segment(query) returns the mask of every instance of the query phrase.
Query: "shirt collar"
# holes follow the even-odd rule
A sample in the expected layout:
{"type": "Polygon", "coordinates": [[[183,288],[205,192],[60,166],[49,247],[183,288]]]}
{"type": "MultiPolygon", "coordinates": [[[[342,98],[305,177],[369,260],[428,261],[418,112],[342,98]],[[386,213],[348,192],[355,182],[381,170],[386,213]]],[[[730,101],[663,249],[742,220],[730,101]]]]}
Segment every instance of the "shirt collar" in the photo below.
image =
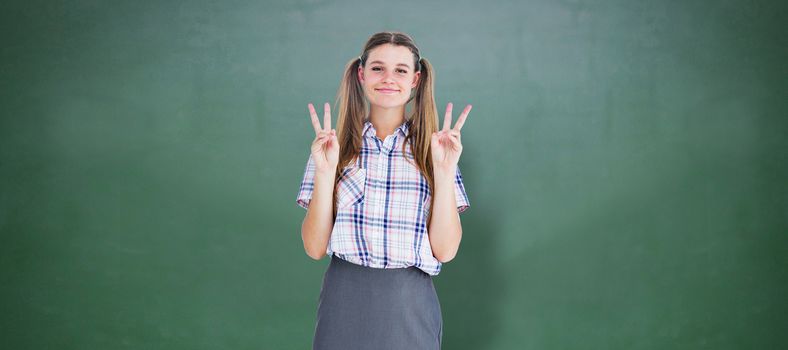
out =
{"type": "MultiPolygon", "coordinates": [[[[366,137],[372,137],[372,138],[376,137],[376,131],[372,123],[368,120],[365,120],[364,126],[362,134],[366,137]]],[[[398,131],[403,135],[407,137],[409,129],[408,120],[406,120],[395,130],[398,131]]]]}

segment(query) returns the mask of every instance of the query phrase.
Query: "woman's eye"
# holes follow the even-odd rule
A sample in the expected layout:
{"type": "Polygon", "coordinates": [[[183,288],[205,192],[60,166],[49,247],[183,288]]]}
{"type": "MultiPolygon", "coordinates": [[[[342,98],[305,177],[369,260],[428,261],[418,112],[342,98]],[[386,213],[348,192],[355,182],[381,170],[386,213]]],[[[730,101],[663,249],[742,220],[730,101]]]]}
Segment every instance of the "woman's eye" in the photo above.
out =
{"type": "MultiPolygon", "coordinates": [[[[376,71],[380,70],[382,68],[380,67],[374,67],[372,68],[371,69],[371,70],[376,71]]],[[[398,69],[397,71],[401,73],[407,73],[407,71],[406,70],[398,69]]]]}

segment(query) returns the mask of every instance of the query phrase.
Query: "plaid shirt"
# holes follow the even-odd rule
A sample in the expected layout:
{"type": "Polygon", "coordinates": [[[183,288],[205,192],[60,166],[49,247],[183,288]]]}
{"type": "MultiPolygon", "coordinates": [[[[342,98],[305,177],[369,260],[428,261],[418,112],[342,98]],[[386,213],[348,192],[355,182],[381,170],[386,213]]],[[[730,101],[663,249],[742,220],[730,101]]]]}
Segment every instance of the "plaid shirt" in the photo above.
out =
{"type": "MultiPolygon", "coordinates": [[[[427,183],[417,167],[405,159],[414,160],[408,143],[405,155],[401,148],[409,129],[407,121],[383,141],[378,138],[371,122],[366,121],[363,130],[363,145],[356,163],[345,167],[340,174],[337,196],[337,215],[326,251],[327,255],[334,254],[347,261],[364,266],[378,268],[401,268],[414,266],[431,275],[438,275],[442,265],[433,255],[428,236],[426,219],[430,209],[431,194],[427,183]]],[[[314,187],[314,162],[310,154],[296,201],[299,206],[307,210],[314,187]]],[[[453,185],[458,212],[463,212],[470,206],[458,166],[453,185]]]]}

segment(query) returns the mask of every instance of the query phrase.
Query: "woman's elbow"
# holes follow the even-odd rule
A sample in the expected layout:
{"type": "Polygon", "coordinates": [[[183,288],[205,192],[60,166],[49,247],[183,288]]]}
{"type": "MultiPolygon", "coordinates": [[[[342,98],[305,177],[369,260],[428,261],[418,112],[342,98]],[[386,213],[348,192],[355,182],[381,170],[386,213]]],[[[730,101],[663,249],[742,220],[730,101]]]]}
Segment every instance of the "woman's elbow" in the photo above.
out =
{"type": "Polygon", "coordinates": [[[437,260],[441,263],[447,263],[452,260],[456,255],[456,251],[450,253],[434,254],[433,254],[437,260]]]}
{"type": "Polygon", "coordinates": [[[315,260],[319,260],[325,256],[325,247],[319,247],[313,242],[309,242],[311,241],[304,238],[307,238],[302,235],[304,239],[303,241],[304,249],[307,255],[311,258],[315,260]]]}
{"type": "Polygon", "coordinates": [[[303,246],[306,253],[309,257],[315,260],[321,260],[325,255],[326,247],[321,247],[317,245],[312,239],[307,238],[307,236],[302,229],[302,236],[303,246]]]}
{"type": "Polygon", "coordinates": [[[315,260],[319,260],[326,256],[325,251],[321,250],[314,249],[310,249],[307,247],[305,247],[306,254],[311,258],[315,260]]]}
{"type": "Polygon", "coordinates": [[[325,253],[319,252],[317,253],[307,253],[308,256],[314,260],[318,261],[319,260],[326,256],[325,253]]]}

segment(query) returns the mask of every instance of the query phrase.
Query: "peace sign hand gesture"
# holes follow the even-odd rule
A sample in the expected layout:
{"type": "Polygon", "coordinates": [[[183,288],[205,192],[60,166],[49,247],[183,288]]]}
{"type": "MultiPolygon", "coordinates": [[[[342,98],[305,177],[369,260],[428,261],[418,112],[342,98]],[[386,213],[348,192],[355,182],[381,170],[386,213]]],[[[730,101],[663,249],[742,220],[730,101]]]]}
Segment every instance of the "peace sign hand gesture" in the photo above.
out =
{"type": "Polygon", "coordinates": [[[316,137],[311,146],[311,154],[315,164],[315,172],[334,172],[337,166],[339,153],[339,145],[335,129],[331,129],[331,115],[329,102],[324,104],[324,125],[321,127],[318,117],[313,105],[309,102],[308,106],[312,124],[316,133],[316,137]]]}
{"type": "Polygon", "coordinates": [[[440,131],[433,133],[431,139],[431,151],[433,163],[433,167],[443,172],[453,174],[462,151],[461,136],[460,131],[472,107],[468,104],[458,118],[457,122],[453,128],[450,128],[452,116],[453,103],[448,103],[446,109],[443,127],[440,131]]]}

